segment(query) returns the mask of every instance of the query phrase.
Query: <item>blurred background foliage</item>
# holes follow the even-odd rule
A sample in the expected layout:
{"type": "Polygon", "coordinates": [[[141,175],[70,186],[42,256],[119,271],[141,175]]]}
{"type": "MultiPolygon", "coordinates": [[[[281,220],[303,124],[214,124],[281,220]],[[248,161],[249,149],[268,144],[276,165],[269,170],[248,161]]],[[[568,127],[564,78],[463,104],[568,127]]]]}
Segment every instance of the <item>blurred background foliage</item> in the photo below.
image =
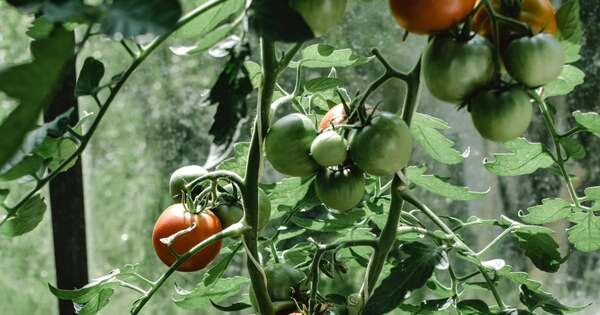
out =
{"type": "MultiPolygon", "coordinates": [[[[169,174],[183,164],[204,164],[211,140],[208,134],[215,108],[203,106],[202,101],[208,88],[214,83],[224,61],[203,54],[191,57],[174,56],[164,44],[135,74],[118,97],[83,156],[90,277],[96,277],[129,263],[138,263],[141,273],[158,277],[165,269],[154,255],[150,239],[154,221],[170,201],[167,188],[169,174]]],[[[447,166],[432,162],[425,154],[417,152],[413,158],[414,163],[425,163],[437,174],[451,178],[451,182],[463,184],[480,191],[492,188],[487,198],[473,202],[453,202],[423,192],[420,196],[435,210],[465,219],[472,215],[486,218],[504,216],[516,217],[517,211],[539,203],[542,198],[553,196],[567,197],[559,179],[548,171],[540,171],[529,177],[497,178],[483,169],[482,160],[503,149],[499,146],[482,140],[470,123],[470,116],[436,100],[424,91],[419,111],[443,118],[453,127],[447,133],[459,149],[470,154],[463,164],[447,166]]],[[[56,302],[45,284],[55,282],[50,220],[48,214],[43,223],[33,232],[14,239],[0,238],[0,314],[57,314],[56,302]]],[[[352,48],[363,55],[376,46],[399,70],[410,70],[427,39],[412,35],[402,42],[403,34],[389,14],[386,1],[351,2],[344,24],[321,40],[338,48],[352,48]]],[[[516,248],[512,240],[506,240],[487,258],[502,257],[519,270],[527,271],[560,299],[572,305],[598,301],[600,296],[599,254],[575,253],[556,275],[538,272],[516,248]]],[[[587,81],[568,97],[554,100],[562,124],[575,109],[599,111],[600,9],[596,0],[581,0],[582,16],[586,33],[582,60],[577,65],[587,73],[587,81]]],[[[24,34],[31,20],[0,1],[0,65],[12,64],[27,60],[29,38],[24,34]]],[[[581,138],[588,151],[585,159],[570,166],[578,177],[578,187],[600,185],[599,141],[591,136],[581,138]]],[[[114,42],[95,38],[84,53],[105,61],[108,76],[121,72],[129,62],[127,53],[114,42]]],[[[372,63],[357,68],[338,70],[338,76],[346,81],[351,94],[362,89],[383,70],[378,64],[372,63]]],[[[212,310],[187,311],[177,308],[170,300],[173,291],[167,286],[150,303],[145,314],[218,314],[212,310]]],[[[406,92],[402,83],[391,82],[372,97],[390,111],[397,110],[406,92]]],[[[101,314],[126,314],[134,296],[122,289],[101,314]]],[[[532,141],[548,141],[540,116],[526,135],[532,141]]],[[[478,229],[471,236],[469,242],[485,244],[499,232],[491,229],[478,229]]],[[[174,276],[170,281],[191,289],[201,277],[201,273],[174,276]]],[[[553,226],[564,256],[569,252],[563,225],[553,226]]],[[[0,94],[0,121],[14,105],[0,94]]],[[[89,98],[80,98],[81,112],[93,112],[97,109],[89,98]]],[[[518,293],[512,289],[500,288],[511,304],[516,304],[518,293]]],[[[243,260],[237,259],[227,273],[238,274],[243,271],[243,260]]],[[[283,76],[282,85],[292,88],[294,75],[292,70],[283,76]]],[[[598,306],[592,306],[581,314],[598,314],[598,306]]],[[[185,0],[188,9],[201,1],[185,0]]],[[[306,73],[308,79],[328,73],[306,73]]],[[[274,181],[273,172],[268,172],[265,181],[274,181]]],[[[243,138],[248,139],[249,126],[245,127],[243,138]]],[[[345,285],[350,291],[352,281],[345,285]]]]}

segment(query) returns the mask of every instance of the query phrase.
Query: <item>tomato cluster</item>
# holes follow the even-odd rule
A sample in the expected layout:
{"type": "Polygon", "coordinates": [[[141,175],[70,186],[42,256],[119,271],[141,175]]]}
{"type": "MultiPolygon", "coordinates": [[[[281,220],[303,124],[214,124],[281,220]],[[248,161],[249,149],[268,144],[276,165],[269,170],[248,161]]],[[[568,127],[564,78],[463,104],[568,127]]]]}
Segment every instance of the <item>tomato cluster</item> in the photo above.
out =
{"type": "Polygon", "coordinates": [[[497,14],[506,18],[497,23],[497,33],[495,33],[490,13],[482,6],[475,12],[475,0],[424,1],[390,0],[391,9],[399,24],[409,31],[433,36],[425,50],[422,60],[423,77],[432,95],[441,100],[452,103],[468,105],[475,127],[485,139],[501,142],[512,140],[522,135],[527,129],[532,119],[532,106],[528,91],[545,85],[557,79],[563,68],[565,61],[564,51],[553,35],[557,32],[557,23],[553,8],[549,0],[492,0],[492,6],[497,14]],[[466,21],[461,29],[457,26],[466,21]]]}
{"type": "MultiPolygon", "coordinates": [[[[207,170],[200,166],[190,165],[176,170],[171,176],[169,182],[170,194],[176,203],[170,206],[160,215],[155,224],[152,236],[153,246],[159,259],[168,266],[172,266],[177,260],[177,255],[183,255],[201,242],[232,225],[241,221],[244,217],[244,210],[239,192],[232,183],[219,187],[215,182],[213,187],[207,187],[201,183],[195,185],[194,181],[208,174],[207,170]],[[172,240],[171,249],[162,241],[182,231],[186,232],[172,240]],[[186,187],[192,185],[196,187],[186,187]]],[[[221,246],[221,241],[212,244],[197,253],[178,267],[177,271],[190,272],[200,270],[205,267],[218,256],[221,246]]],[[[271,211],[271,206],[269,198],[263,190],[259,189],[258,230],[263,229],[269,222],[271,211]]]]}
{"type": "Polygon", "coordinates": [[[407,166],[412,150],[412,140],[408,126],[399,116],[384,112],[370,113],[363,123],[343,126],[349,121],[344,103],[331,108],[324,116],[317,130],[311,119],[304,115],[296,113],[285,116],[274,123],[269,130],[265,140],[267,158],[276,170],[289,176],[306,177],[315,175],[315,191],[320,200],[329,208],[340,211],[350,210],[360,203],[363,197],[365,188],[364,179],[364,172],[376,176],[390,176],[407,166]]]}

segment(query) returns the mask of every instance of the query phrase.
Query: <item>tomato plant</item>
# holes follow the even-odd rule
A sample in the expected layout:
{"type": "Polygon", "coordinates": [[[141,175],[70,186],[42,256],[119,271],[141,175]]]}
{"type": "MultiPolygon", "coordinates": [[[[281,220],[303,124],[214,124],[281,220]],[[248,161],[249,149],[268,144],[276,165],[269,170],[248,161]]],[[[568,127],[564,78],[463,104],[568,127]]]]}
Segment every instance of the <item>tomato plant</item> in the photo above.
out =
{"type": "MultiPolygon", "coordinates": [[[[196,245],[222,230],[221,223],[215,214],[208,210],[202,212],[197,214],[188,211],[183,204],[174,204],[166,209],[157,220],[152,235],[152,242],[156,253],[163,263],[170,267],[176,262],[177,258],[161,240],[169,237],[180,231],[191,228],[191,231],[180,237],[175,239],[171,245],[173,252],[179,255],[185,253],[191,249],[196,245]]],[[[200,270],[205,267],[218,256],[221,246],[221,242],[217,242],[197,253],[188,260],[179,266],[177,270],[181,271],[190,272],[200,270]]]]}
{"type": "Polygon", "coordinates": [[[468,41],[457,40],[449,36],[440,35],[431,41],[423,56],[423,75],[430,92],[439,99],[447,102],[458,103],[462,102],[475,92],[489,84],[494,77],[493,46],[484,38],[477,35],[468,41]]]}
{"type": "MultiPolygon", "coordinates": [[[[584,81],[585,74],[569,61],[591,62],[589,51],[578,56],[582,37],[577,1],[565,1],[556,13],[546,0],[446,0],[390,0],[387,20],[362,19],[362,8],[381,4],[340,0],[207,0],[185,14],[179,0],[60,4],[51,1],[7,1],[30,20],[31,60],[0,70],[0,95],[10,97],[0,122],[0,235],[13,238],[31,231],[43,220],[46,204],[41,190],[49,183],[60,184],[71,167],[95,163],[76,163],[90,143],[104,119],[130,119],[106,114],[140,67],[166,42],[179,59],[203,52],[218,61],[203,64],[186,95],[207,105],[174,112],[177,121],[214,115],[210,126],[195,126],[175,141],[184,148],[160,155],[160,162],[206,157],[204,166],[186,166],[175,171],[161,194],[151,189],[154,200],[126,200],[136,207],[109,215],[127,215],[143,225],[152,203],[175,200],[156,220],[153,232],[127,240],[137,248],[153,250],[167,267],[160,269],[147,259],[114,270],[78,290],[57,280],[61,287],[49,286],[56,298],[72,301],[80,314],[98,314],[122,288],[133,292],[131,315],[147,312],[175,272],[206,271],[178,282],[174,304],[187,310],[213,307],[223,313],[254,308],[255,314],[376,315],[401,311],[413,314],[533,314],[541,310],[559,314],[585,309],[560,303],[542,283],[530,278],[530,273],[557,273],[572,251],[589,252],[600,250],[600,221],[596,209],[599,188],[583,180],[574,181],[573,164],[584,166],[586,149],[578,134],[598,135],[600,115],[579,109],[567,118],[567,106],[578,102],[555,102],[556,95],[565,98],[584,81]],[[490,180],[479,169],[498,176],[546,176],[563,182],[554,194],[528,196],[537,186],[511,181],[511,191],[526,191],[528,200],[506,200],[507,192],[478,191],[455,184],[455,169],[467,169],[478,185],[490,180]],[[363,37],[385,36],[387,44],[398,41],[388,27],[398,28],[394,19],[408,32],[430,35],[413,41],[424,45],[402,45],[403,53],[384,53],[375,48],[369,54],[363,37]],[[126,69],[117,69],[124,59],[107,69],[92,45],[114,41],[131,60],[126,69]],[[459,104],[450,123],[432,115],[447,110],[423,91],[424,84],[440,100],[459,104]],[[97,103],[96,112],[76,122],[77,98],[97,103]],[[499,213],[459,211],[473,207],[472,201],[506,206],[499,213]],[[322,35],[343,22],[342,37],[328,38],[322,35]],[[453,129],[470,117],[481,138],[464,126],[453,133],[453,129]],[[373,30],[357,23],[376,25],[380,34],[356,34],[373,30]],[[205,150],[189,139],[211,139],[205,150]],[[352,48],[338,48],[325,42],[345,43],[352,48]],[[480,138],[503,143],[483,146],[480,138]],[[398,112],[388,112],[390,102],[398,106],[398,112]],[[55,109],[72,97],[67,109],[55,109]],[[212,81],[210,69],[220,69],[212,81]],[[396,79],[401,85],[384,85],[396,79]],[[42,113],[46,121],[38,126],[42,113]]],[[[151,186],[137,169],[122,194],[130,198],[151,186]]],[[[52,219],[60,218],[62,208],[52,204],[52,219]]],[[[126,135],[140,140],[155,137],[132,132],[126,135]]],[[[120,245],[133,231],[116,233],[120,245]]],[[[154,88],[169,78],[153,77],[154,88]]],[[[151,169],[153,178],[167,171],[151,169]]],[[[50,186],[50,198],[55,200],[56,187],[50,186]]]]}
{"type": "Polygon", "coordinates": [[[501,142],[512,140],[520,136],[526,131],[530,124],[532,118],[533,110],[530,98],[525,90],[518,87],[514,87],[506,90],[491,90],[482,92],[473,98],[470,105],[471,114],[474,124],[479,132],[484,138],[501,142]]]}
{"type": "Polygon", "coordinates": [[[391,10],[399,25],[408,31],[419,34],[431,34],[446,30],[463,21],[472,10],[475,4],[476,0],[449,0],[445,1],[429,0],[416,1],[406,0],[389,0],[391,10]]]}

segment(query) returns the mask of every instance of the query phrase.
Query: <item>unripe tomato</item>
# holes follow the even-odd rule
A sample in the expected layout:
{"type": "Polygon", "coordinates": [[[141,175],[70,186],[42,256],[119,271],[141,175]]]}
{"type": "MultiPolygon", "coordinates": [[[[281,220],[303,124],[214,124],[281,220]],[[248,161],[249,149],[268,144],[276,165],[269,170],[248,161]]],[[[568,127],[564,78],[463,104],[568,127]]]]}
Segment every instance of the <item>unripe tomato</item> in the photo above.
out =
{"type": "Polygon", "coordinates": [[[475,96],[471,101],[470,109],[473,122],[480,134],[485,138],[493,141],[504,142],[516,139],[526,131],[532,119],[533,110],[529,95],[522,87],[513,87],[504,91],[493,90],[485,91],[475,96]]]}
{"type": "Polygon", "coordinates": [[[431,34],[449,29],[454,25],[461,22],[467,17],[474,7],[477,0],[389,0],[390,7],[395,18],[399,25],[410,32],[418,34],[431,34]]]}
{"type": "Polygon", "coordinates": [[[313,32],[316,38],[326,34],[330,29],[339,24],[344,16],[347,4],[347,0],[290,0],[290,6],[300,13],[313,32]]]}
{"type": "Polygon", "coordinates": [[[359,169],[350,167],[338,170],[327,169],[322,169],[318,174],[315,181],[315,188],[318,198],[329,208],[336,210],[343,211],[350,210],[360,203],[363,197],[365,189],[363,174],[359,169]]]}
{"type": "Polygon", "coordinates": [[[345,139],[335,131],[330,130],[324,132],[318,136],[312,143],[310,152],[314,160],[320,165],[325,167],[343,164],[347,157],[347,147],[345,139]]]}
{"type": "Polygon", "coordinates": [[[303,115],[295,113],[286,116],[280,119],[272,125],[266,137],[266,156],[276,170],[284,174],[291,176],[304,177],[313,175],[318,169],[318,165],[310,155],[310,147],[317,134],[314,124],[309,118],[303,115]]]}
{"type": "Polygon", "coordinates": [[[208,174],[208,171],[202,167],[197,165],[191,165],[182,167],[173,172],[170,178],[169,183],[170,193],[175,202],[181,202],[181,195],[184,190],[185,186],[194,180],[207,174],[208,174]]]}
{"type": "Polygon", "coordinates": [[[412,152],[412,139],[410,134],[410,130],[406,124],[399,116],[390,113],[382,112],[375,115],[369,123],[361,129],[354,133],[350,141],[350,155],[354,163],[364,171],[372,175],[379,176],[386,176],[394,174],[407,166],[412,152]]]}
{"type": "MultiPolygon", "coordinates": [[[[163,263],[170,267],[176,261],[176,257],[170,252],[166,244],[160,242],[161,239],[171,236],[180,231],[187,229],[195,223],[196,227],[190,232],[179,237],[175,240],[172,247],[175,252],[182,255],[206,239],[222,230],[221,224],[217,216],[210,211],[206,210],[198,214],[189,213],[182,204],[174,204],[166,209],[160,216],[156,222],[152,236],[153,245],[156,253],[163,263]]],[[[219,254],[221,246],[221,240],[214,243],[197,253],[180,266],[177,271],[190,272],[199,270],[207,266],[219,254]]]]}
{"type": "Polygon", "coordinates": [[[320,131],[328,129],[333,125],[334,127],[340,125],[345,124],[347,120],[347,114],[343,104],[338,104],[330,109],[324,116],[321,121],[319,125],[319,129],[320,131]]]}
{"type": "MultiPolygon", "coordinates": [[[[268,293],[273,303],[273,306],[276,314],[287,314],[297,309],[292,297],[292,289],[297,287],[305,278],[305,274],[286,264],[280,263],[267,266],[264,270],[266,276],[267,288],[268,293]]],[[[249,294],[252,305],[257,309],[257,304],[256,296],[252,288],[249,293],[249,294]]]]}
{"type": "MultiPolygon", "coordinates": [[[[244,215],[244,211],[240,200],[232,196],[226,196],[219,199],[219,205],[212,211],[219,217],[223,229],[224,229],[240,221],[244,215]]],[[[258,218],[259,222],[258,226],[258,230],[262,230],[269,222],[271,214],[271,204],[267,195],[263,190],[259,188],[258,201],[259,205],[258,214],[258,218]]],[[[233,185],[228,185],[223,188],[231,194],[233,194],[233,185]]]]}
{"type": "MultiPolygon", "coordinates": [[[[552,3],[548,0],[492,0],[492,6],[498,13],[518,20],[524,22],[529,25],[534,33],[545,32],[552,34],[556,34],[558,29],[557,22],[552,3]]],[[[487,11],[483,7],[475,16],[473,20],[473,29],[477,31],[482,35],[491,39],[492,33],[491,20],[487,11]]],[[[504,38],[503,40],[508,40],[513,37],[515,32],[523,31],[515,27],[500,23],[500,32],[504,38]]]]}
{"type": "Polygon", "coordinates": [[[447,35],[440,35],[430,42],[423,55],[423,76],[431,93],[438,99],[452,103],[461,103],[479,89],[487,85],[494,77],[493,45],[485,38],[477,35],[467,42],[457,40],[447,35]]]}
{"type": "Polygon", "coordinates": [[[561,45],[554,37],[548,34],[541,33],[532,37],[523,37],[512,41],[508,46],[507,55],[505,62],[508,73],[516,80],[528,87],[533,88],[548,84],[558,78],[562,71],[565,61],[565,55],[561,45]]]}

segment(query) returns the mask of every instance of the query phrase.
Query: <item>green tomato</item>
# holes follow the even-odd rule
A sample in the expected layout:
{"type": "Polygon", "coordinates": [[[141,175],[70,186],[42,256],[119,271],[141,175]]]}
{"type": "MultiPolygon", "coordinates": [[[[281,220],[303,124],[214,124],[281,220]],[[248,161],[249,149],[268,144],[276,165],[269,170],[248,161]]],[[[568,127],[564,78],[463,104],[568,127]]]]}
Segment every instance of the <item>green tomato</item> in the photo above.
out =
{"type": "Polygon", "coordinates": [[[344,211],[350,210],[360,203],[363,197],[365,190],[364,180],[362,171],[357,168],[344,168],[339,170],[326,169],[322,169],[318,174],[315,181],[315,189],[318,197],[327,207],[335,210],[344,211]]]}
{"type": "Polygon", "coordinates": [[[290,6],[300,13],[313,32],[316,37],[322,36],[332,28],[340,23],[344,16],[347,4],[347,0],[290,0],[290,6]]]}
{"type": "Polygon", "coordinates": [[[527,129],[532,119],[533,110],[529,95],[523,88],[517,87],[513,87],[504,91],[493,90],[485,91],[477,95],[471,100],[470,109],[473,122],[480,134],[487,139],[498,142],[504,142],[516,139],[522,135],[527,129]]]}
{"type": "Polygon", "coordinates": [[[477,35],[467,42],[456,40],[448,35],[440,35],[433,39],[425,51],[423,58],[423,75],[426,83],[432,95],[441,100],[452,103],[461,103],[481,88],[487,85],[494,78],[494,57],[492,44],[485,38],[477,35]]]}
{"type": "Polygon", "coordinates": [[[171,176],[169,182],[170,193],[174,201],[181,202],[182,191],[183,192],[186,185],[190,183],[194,180],[207,174],[209,174],[207,170],[200,166],[194,165],[190,165],[177,169],[171,176]]]}
{"type": "Polygon", "coordinates": [[[534,88],[548,84],[558,78],[562,71],[565,61],[565,55],[562,47],[558,41],[552,35],[545,33],[541,33],[532,37],[525,37],[514,40],[509,45],[507,50],[506,67],[508,72],[513,78],[527,87],[534,88]]]}
{"type": "Polygon", "coordinates": [[[353,135],[350,141],[350,155],[354,163],[364,171],[372,175],[379,176],[388,176],[394,174],[407,166],[412,152],[412,139],[410,134],[410,130],[406,124],[399,116],[390,113],[382,112],[375,115],[369,123],[353,135]]]}
{"type": "Polygon", "coordinates": [[[266,137],[266,154],[267,158],[275,169],[281,173],[291,176],[304,177],[313,175],[318,169],[318,165],[310,155],[310,148],[313,141],[317,136],[317,132],[313,122],[307,117],[298,113],[288,115],[280,119],[272,125],[266,137]]]}
{"type": "Polygon", "coordinates": [[[340,165],[347,159],[347,147],[345,139],[335,131],[331,130],[330,131],[326,131],[321,134],[313,141],[310,149],[311,155],[318,164],[325,167],[340,165]]]}
{"type": "MultiPolygon", "coordinates": [[[[274,303],[277,313],[286,310],[292,311],[296,308],[293,302],[291,293],[293,288],[297,288],[300,283],[305,279],[305,274],[286,264],[279,263],[267,266],[264,270],[267,282],[267,290],[271,299],[274,303]]],[[[249,293],[251,302],[256,307],[257,303],[255,294],[252,288],[249,293]]]]}
{"type": "MultiPolygon", "coordinates": [[[[218,206],[212,210],[214,214],[218,216],[224,229],[240,221],[244,215],[244,211],[239,198],[234,194],[233,187],[230,183],[222,188],[228,193],[225,195],[221,195],[218,206]]],[[[259,217],[259,221],[258,230],[262,230],[269,222],[271,214],[271,204],[268,196],[263,190],[259,188],[258,200],[259,204],[259,209],[258,213],[259,217]]]]}

